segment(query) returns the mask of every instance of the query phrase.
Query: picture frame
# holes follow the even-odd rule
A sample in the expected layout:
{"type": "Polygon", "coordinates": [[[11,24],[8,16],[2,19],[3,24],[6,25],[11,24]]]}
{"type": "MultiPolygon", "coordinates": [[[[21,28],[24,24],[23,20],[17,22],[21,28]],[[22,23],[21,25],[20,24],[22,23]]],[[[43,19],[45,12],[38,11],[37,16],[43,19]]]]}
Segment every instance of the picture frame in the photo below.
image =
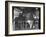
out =
{"type": "MultiPolygon", "coordinates": [[[[45,3],[40,3],[40,2],[24,2],[24,1],[5,1],[5,36],[16,36],[17,35],[18,36],[18,35],[37,35],[37,34],[45,34],[45,3]],[[38,18],[40,18],[38,19],[39,22],[35,26],[34,25],[28,25],[28,28],[26,24],[24,24],[24,26],[22,26],[20,25],[18,26],[18,23],[16,24],[14,22],[16,22],[15,20],[18,20],[18,19],[16,19],[14,20],[15,17],[18,17],[19,13],[21,14],[23,12],[23,15],[21,15],[21,17],[24,15],[25,17],[27,17],[28,20],[31,12],[32,15],[31,15],[32,17],[31,18],[33,18],[33,16],[34,16],[34,18],[35,18],[35,15],[38,15],[39,17],[38,18]],[[28,13],[29,13],[29,16],[28,16],[28,13]],[[33,26],[32,28],[30,26],[33,26]],[[38,11],[39,13],[37,13],[38,11]],[[35,15],[33,15],[34,13],[35,15]],[[17,12],[19,12],[17,13],[17,12]],[[33,12],[35,12],[33,13],[33,12]],[[35,13],[36,12],[36,13],[35,13]],[[38,24],[39,23],[39,24],[38,24]],[[14,24],[15,24],[15,25],[14,24]],[[37,25],[38,24],[38,25],[37,25]],[[14,25],[14,26],[13,25],[14,25]],[[17,25],[17,26],[16,25],[17,25]],[[26,25],[26,26],[25,25],[26,25]],[[36,26],[37,25],[37,26],[36,26]],[[37,27],[38,26],[38,27],[37,27]]],[[[32,19],[31,20],[30,22],[31,24],[35,24],[32,22],[32,19]]],[[[22,21],[19,21],[21,23],[22,21]]],[[[21,20],[21,18],[19,20],[21,20]]],[[[35,19],[34,19],[35,20],[35,19]]],[[[24,22],[25,22],[25,21],[24,22]]],[[[26,22],[27,23],[27,22],[26,22]]]]}

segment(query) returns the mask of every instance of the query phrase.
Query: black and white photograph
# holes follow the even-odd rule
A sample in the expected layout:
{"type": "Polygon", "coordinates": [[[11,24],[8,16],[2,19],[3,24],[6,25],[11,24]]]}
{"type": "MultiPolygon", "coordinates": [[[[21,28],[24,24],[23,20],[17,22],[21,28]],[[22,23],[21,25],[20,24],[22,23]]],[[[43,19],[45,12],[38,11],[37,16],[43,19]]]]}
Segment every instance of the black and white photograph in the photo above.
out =
{"type": "Polygon", "coordinates": [[[40,34],[44,34],[45,32],[45,3],[35,2],[24,2],[14,1],[10,2],[12,1],[6,1],[5,4],[5,35],[7,36],[11,35],[9,36],[22,35],[31,35],[40,34]]]}
{"type": "Polygon", "coordinates": [[[12,28],[15,30],[29,30],[40,29],[40,8],[30,7],[11,7],[13,8],[13,12],[12,10],[13,14],[12,18],[13,17],[12,19],[14,21],[12,22],[14,27],[12,28]]]}

